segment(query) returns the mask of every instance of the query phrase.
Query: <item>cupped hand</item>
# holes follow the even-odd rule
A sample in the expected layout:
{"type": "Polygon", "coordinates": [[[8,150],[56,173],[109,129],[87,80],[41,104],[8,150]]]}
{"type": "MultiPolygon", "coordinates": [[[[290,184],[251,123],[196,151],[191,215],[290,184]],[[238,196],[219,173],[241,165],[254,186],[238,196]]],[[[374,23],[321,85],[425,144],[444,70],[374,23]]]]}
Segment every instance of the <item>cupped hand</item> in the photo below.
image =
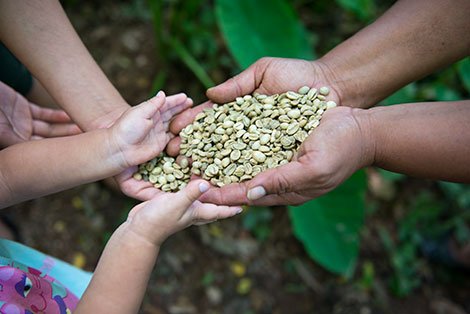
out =
{"type": "Polygon", "coordinates": [[[35,139],[73,135],[81,133],[79,127],[71,121],[70,117],[63,111],[40,107],[31,103],[26,99],[8,86],[0,82],[0,149],[15,144],[35,139]]]}
{"type": "Polygon", "coordinates": [[[367,116],[362,114],[365,110],[342,107],[326,110],[318,128],[314,129],[301,146],[293,160],[287,164],[261,173],[251,180],[240,184],[232,184],[219,188],[212,188],[202,196],[201,201],[229,205],[241,204],[264,205],[295,205],[300,204],[324,194],[332,190],[352,175],[356,170],[373,163],[374,155],[374,144],[368,130],[368,123],[367,116]]]}
{"type": "Polygon", "coordinates": [[[130,211],[128,220],[133,231],[146,239],[150,242],[156,245],[160,245],[167,237],[176,232],[192,225],[200,225],[227,218],[234,216],[242,211],[241,207],[219,206],[198,201],[202,194],[209,189],[209,183],[202,180],[197,180],[189,183],[187,187],[176,193],[161,193],[150,200],[136,206],[130,211]]]}
{"type": "MultiPolygon", "coordinates": [[[[207,95],[210,101],[194,108],[188,109],[176,117],[170,126],[170,131],[176,135],[186,126],[192,122],[197,114],[214,103],[226,103],[232,101],[237,97],[253,93],[255,92],[268,95],[290,91],[296,91],[303,86],[316,87],[327,86],[331,89],[327,99],[340,103],[340,95],[333,81],[333,76],[327,66],[318,61],[310,61],[297,59],[277,58],[262,58],[253,64],[247,69],[236,76],[219,85],[208,90],[207,95]]],[[[173,156],[178,155],[180,140],[178,136],[168,144],[167,153],[173,156]]]]}
{"type": "Polygon", "coordinates": [[[173,135],[169,131],[169,124],[174,115],[179,113],[192,105],[192,100],[182,93],[166,97],[163,92],[159,92],[155,97],[137,106],[131,108],[120,117],[110,129],[111,134],[110,139],[113,147],[118,147],[118,162],[125,171],[115,177],[123,193],[131,197],[141,200],[148,200],[158,194],[159,190],[155,189],[149,182],[135,180],[132,176],[137,169],[137,165],[146,162],[161,153],[173,135]]]}

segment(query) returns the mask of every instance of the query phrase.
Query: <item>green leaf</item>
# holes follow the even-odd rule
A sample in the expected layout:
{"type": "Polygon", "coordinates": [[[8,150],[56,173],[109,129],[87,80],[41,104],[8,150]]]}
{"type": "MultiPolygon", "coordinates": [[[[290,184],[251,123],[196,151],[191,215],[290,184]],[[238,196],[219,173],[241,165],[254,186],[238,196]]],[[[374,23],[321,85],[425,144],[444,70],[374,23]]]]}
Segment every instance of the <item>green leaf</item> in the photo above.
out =
{"type": "Polygon", "coordinates": [[[459,62],[457,65],[459,75],[462,82],[468,92],[470,93],[470,57],[467,57],[459,62]]]}
{"type": "Polygon", "coordinates": [[[243,216],[242,224],[244,228],[248,230],[254,234],[259,241],[263,241],[267,239],[271,233],[270,223],[272,219],[272,213],[270,208],[266,207],[256,207],[252,206],[247,210],[243,216]]]}
{"type": "Polygon", "coordinates": [[[242,68],[246,68],[258,59],[265,56],[278,57],[285,57],[309,59],[314,59],[314,54],[309,39],[308,35],[302,24],[292,8],[286,0],[259,0],[255,1],[249,0],[216,0],[216,15],[218,22],[220,28],[230,51],[236,60],[242,68]]]}
{"type": "Polygon", "coordinates": [[[396,104],[413,102],[417,101],[417,87],[416,83],[410,83],[385,99],[385,100],[382,101],[382,105],[392,105],[396,104]]]}
{"type": "Polygon", "coordinates": [[[406,177],[404,174],[388,171],[384,169],[379,168],[378,170],[381,176],[386,180],[391,182],[395,182],[400,180],[406,177]]]}
{"type": "Polygon", "coordinates": [[[323,196],[297,207],[288,207],[295,235],[303,244],[309,255],[325,268],[335,273],[349,277],[353,274],[359,249],[359,231],[363,224],[364,216],[364,200],[366,188],[366,173],[362,170],[357,172],[349,179],[333,191],[323,196]]]}
{"type": "Polygon", "coordinates": [[[438,83],[434,84],[435,95],[435,99],[438,101],[454,101],[461,100],[462,98],[458,91],[441,83],[438,83]]]}

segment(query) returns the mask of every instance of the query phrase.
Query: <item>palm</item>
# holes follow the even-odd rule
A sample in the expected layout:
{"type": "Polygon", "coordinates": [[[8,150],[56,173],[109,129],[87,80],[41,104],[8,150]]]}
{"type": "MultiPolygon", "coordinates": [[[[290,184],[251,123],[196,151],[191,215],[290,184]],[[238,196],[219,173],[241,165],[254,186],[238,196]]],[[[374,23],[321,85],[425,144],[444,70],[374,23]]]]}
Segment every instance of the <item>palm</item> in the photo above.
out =
{"type": "Polygon", "coordinates": [[[162,152],[172,136],[168,130],[170,122],[174,115],[191,106],[193,101],[183,94],[178,95],[170,96],[163,100],[158,98],[154,98],[148,101],[145,107],[140,108],[134,107],[124,114],[116,123],[114,130],[114,137],[120,148],[124,164],[127,165],[127,169],[117,176],[116,179],[122,191],[127,195],[140,200],[148,200],[161,192],[156,189],[148,182],[136,180],[132,177],[137,169],[137,165],[145,162],[153,158],[162,152]]]}
{"type": "Polygon", "coordinates": [[[121,147],[126,147],[122,151],[123,157],[128,165],[135,165],[145,162],[159,154],[164,148],[170,138],[170,134],[166,132],[168,128],[169,118],[159,110],[150,118],[130,114],[130,117],[124,121],[119,127],[117,131],[119,134],[119,139],[121,147]]]}
{"type": "Polygon", "coordinates": [[[30,102],[5,84],[0,83],[0,93],[2,100],[0,107],[0,148],[26,141],[33,139],[62,136],[67,136],[77,134],[82,131],[75,125],[64,111],[46,108],[42,108],[30,102]]]}
{"type": "Polygon", "coordinates": [[[259,82],[253,92],[256,92],[269,95],[289,91],[295,91],[300,87],[305,85],[315,87],[315,86],[326,85],[324,82],[324,78],[320,76],[319,69],[315,67],[313,63],[304,60],[290,59],[272,59],[270,58],[265,61],[258,64],[255,68],[255,81],[259,82]],[[313,73],[318,73],[317,76],[313,73]]]}
{"type": "Polygon", "coordinates": [[[303,143],[293,161],[283,166],[263,172],[251,180],[240,184],[233,184],[220,188],[213,188],[202,197],[200,201],[232,205],[243,203],[250,203],[256,205],[271,205],[300,204],[326,193],[336,187],[361,166],[362,162],[361,140],[362,136],[352,113],[352,108],[339,107],[326,111],[319,127],[312,132],[303,143]],[[269,186],[268,195],[256,201],[250,201],[247,197],[247,191],[256,186],[269,186]]]}
{"type": "Polygon", "coordinates": [[[309,174],[305,176],[305,186],[303,191],[298,193],[310,199],[317,197],[330,191],[340,184],[356,170],[360,166],[362,157],[360,141],[361,137],[360,130],[352,114],[352,108],[340,107],[328,111],[325,115],[319,128],[312,133],[305,141],[300,148],[297,155],[296,162],[300,163],[301,167],[307,170],[309,174]]]}
{"type": "Polygon", "coordinates": [[[280,58],[262,58],[256,62],[243,72],[231,79],[213,88],[208,90],[208,97],[215,102],[223,103],[231,101],[236,97],[256,92],[264,94],[274,94],[289,91],[295,91],[302,86],[306,85],[311,87],[330,86],[331,92],[329,99],[339,102],[338,94],[330,83],[330,78],[320,64],[304,60],[280,58]]]}
{"type": "Polygon", "coordinates": [[[9,96],[7,100],[2,102],[0,109],[0,146],[5,147],[17,143],[29,140],[31,139],[33,128],[33,120],[28,101],[24,98],[19,96],[16,93],[9,96]]]}

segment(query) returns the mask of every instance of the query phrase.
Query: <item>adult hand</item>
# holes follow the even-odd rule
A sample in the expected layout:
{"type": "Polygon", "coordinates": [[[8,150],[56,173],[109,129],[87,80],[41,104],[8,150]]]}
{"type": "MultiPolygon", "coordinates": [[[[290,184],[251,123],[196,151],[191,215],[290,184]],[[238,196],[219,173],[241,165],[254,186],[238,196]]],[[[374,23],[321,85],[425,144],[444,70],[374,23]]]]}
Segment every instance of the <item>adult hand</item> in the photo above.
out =
{"type": "Polygon", "coordinates": [[[148,200],[162,193],[149,182],[140,181],[133,178],[133,174],[137,171],[137,165],[147,161],[153,158],[162,152],[168,142],[173,136],[168,130],[170,121],[174,116],[192,105],[192,100],[182,93],[166,97],[161,91],[157,96],[142,104],[128,110],[111,128],[113,131],[113,142],[117,143],[120,148],[119,158],[120,164],[125,165],[125,170],[115,177],[123,193],[131,197],[141,200],[148,200]]]}
{"type": "Polygon", "coordinates": [[[374,144],[368,128],[368,120],[361,115],[362,110],[345,107],[337,107],[326,111],[318,128],[314,129],[300,147],[297,154],[290,163],[261,173],[251,180],[238,184],[232,184],[219,188],[212,188],[201,197],[201,202],[230,205],[241,204],[264,205],[293,205],[300,204],[315,198],[332,190],[349,177],[357,170],[374,162],[374,144]]]}
{"type": "Polygon", "coordinates": [[[0,107],[0,149],[18,143],[35,139],[74,135],[82,132],[77,125],[73,123],[68,115],[64,111],[45,108],[40,107],[30,102],[8,86],[0,82],[0,94],[1,98],[0,107]]]}
{"type": "MultiPolygon", "coordinates": [[[[276,58],[262,58],[253,64],[247,69],[238,75],[215,87],[211,88],[207,91],[207,96],[212,102],[207,102],[199,106],[187,110],[176,117],[170,126],[170,131],[177,136],[182,129],[193,121],[196,115],[204,109],[211,106],[213,102],[218,103],[226,103],[233,100],[237,97],[256,92],[269,95],[283,92],[291,90],[295,91],[299,88],[305,85],[312,87],[328,86],[330,89],[329,100],[333,100],[337,103],[341,103],[339,88],[334,84],[333,75],[326,65],[319,61],[309,61],[296,59],[276,58]]],[[[179,136],[170,142],[167,147],[167,153],[173,156],[178,155],[180,141],[179,136]]]]}

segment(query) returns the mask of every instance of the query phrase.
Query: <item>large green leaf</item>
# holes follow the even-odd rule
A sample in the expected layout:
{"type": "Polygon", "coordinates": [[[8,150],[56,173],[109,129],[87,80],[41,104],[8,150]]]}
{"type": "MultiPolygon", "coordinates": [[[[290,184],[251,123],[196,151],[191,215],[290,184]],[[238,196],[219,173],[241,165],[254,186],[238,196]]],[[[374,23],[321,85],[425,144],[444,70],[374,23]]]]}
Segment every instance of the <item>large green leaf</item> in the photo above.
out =
{"type": "Polygon", "coordinates": [[[359,231],[364,221],[364,200],[366,188],[366,173],[362,170],[357,172],[349,179],[333,191],[321,197],[297,207],[288,207],[295,234],[303,244],[308,254],[321,265],[331,271],[349,277],[353,274],[359,250],[359,231]]]}
{"type": "Polygon", "coordinates": [[[259,58],[267,56],[276,57],[287,57],[309,59],[314,59],[313,49],[307,33],[291,6],[285,0],[216,0],[216,10],[217,20],[229,49],[236,60],[242,68],[246,68],[259,58]]]}

